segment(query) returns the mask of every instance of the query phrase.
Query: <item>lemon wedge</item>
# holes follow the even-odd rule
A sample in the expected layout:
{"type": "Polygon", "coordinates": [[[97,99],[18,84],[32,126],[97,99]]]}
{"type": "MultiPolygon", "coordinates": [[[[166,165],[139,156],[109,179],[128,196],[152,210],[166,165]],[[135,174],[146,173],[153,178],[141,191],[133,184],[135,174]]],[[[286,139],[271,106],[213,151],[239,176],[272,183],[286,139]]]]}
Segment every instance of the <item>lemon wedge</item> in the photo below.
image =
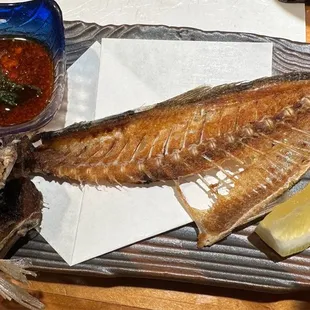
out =
{"type": "Polygon", "coordinates": [[[284,202],[278,205],[260,222],[255,231],[264,242],[278,253],[280,256],[285,257],[302,251],[310,246],[310,184],[301,191],[294,195],[284,202]]]}

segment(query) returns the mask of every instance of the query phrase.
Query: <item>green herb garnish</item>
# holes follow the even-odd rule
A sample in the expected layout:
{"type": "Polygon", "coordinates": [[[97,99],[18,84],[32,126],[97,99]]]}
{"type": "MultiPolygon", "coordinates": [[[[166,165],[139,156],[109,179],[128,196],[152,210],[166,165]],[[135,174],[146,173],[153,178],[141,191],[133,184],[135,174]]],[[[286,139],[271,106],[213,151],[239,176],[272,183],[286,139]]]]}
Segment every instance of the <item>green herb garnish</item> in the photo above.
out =
{"type": "Polygon", "coordinates": [[[38,96],[42,93],[41,89],[33,85],[19,84],[12,81],[0,70],[0,103],[8,105],[12,107],[14,107],[30,99],[38,96]]]}

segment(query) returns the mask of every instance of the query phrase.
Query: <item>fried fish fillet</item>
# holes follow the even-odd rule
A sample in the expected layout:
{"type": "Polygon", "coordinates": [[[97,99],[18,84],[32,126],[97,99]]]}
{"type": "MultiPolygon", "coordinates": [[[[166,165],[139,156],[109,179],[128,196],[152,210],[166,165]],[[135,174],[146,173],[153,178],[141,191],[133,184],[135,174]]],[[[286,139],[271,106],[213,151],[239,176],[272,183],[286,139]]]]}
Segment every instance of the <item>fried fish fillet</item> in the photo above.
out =
{"type": "Polygon", "coordinates": [[[269,208],[269,203],[293,185],[310,168],[310,73],[294,72],[287,74],[259,79],[251,82],[245,82],[213,87],[201,87],[156,105],[137,111],[131,111],[108,118],[91,122],[76,124],[59,131],[41,133],[32,140],[35,146],[24,167],[31,173],[47,175],[81,183],[118,185],[151,183],[157,181],[175,180],[177,197],[199,227],[199,246],[210,245],[226,236],[235,228],[267,212],[269,208]],[[215,198],[214,204],[206,210],[199,210],[190,206],[179,184],[190,176],[196,176],[201,179],[208,175],[213,168],[225,175],[226,183],[230,184],[228,194],[221,194],[219,189],[224,181],[218,178],[218,184],[210,184],[204,181],[209,191],[215,198]],[[239,166],[238,172],[233,173],[226,168],[227,164],[239,166]]]}

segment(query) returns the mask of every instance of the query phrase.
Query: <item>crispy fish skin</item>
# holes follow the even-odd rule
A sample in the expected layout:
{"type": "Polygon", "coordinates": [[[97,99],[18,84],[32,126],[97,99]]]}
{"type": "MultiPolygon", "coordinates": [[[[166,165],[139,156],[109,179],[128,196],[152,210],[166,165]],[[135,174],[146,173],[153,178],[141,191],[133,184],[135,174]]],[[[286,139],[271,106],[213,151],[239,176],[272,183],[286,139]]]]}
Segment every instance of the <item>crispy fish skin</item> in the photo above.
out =
{"type": "MultiPolygon", "coordinates": [[[[0,258],[4,257],[15,242],[30,230],[40,225],[42,217],[43,197],[32,182],[28,178],[9,179],[13,168],[17,161],[19,148],[29,145],[28,140],[21,141],[18,137],[6,137],[1,140],[0,155],[0,258]]],[[[32,265],[28,260],[20,260],[0,259],[0,297],[10,300],[14,300],[29,309],[43,309],[44,305],[28,293],[25,289],[21,288],[10,281],[12,279],[26,283],[26,275],[36,276],[34,272],[24,270],[32,265]]]]}
{"type": "MultiPolygon", "coordinates": [[[[23,236],[30,230],[39,226],[41,222],[42,216],[43,199],[41,194],[30,180],[26,178],[21,178],[12,180],[6,182],[5,186],[0,192],[0,257],[2,258],[19,238],[23,236]]],[[[10,281],[12,279],[26,283],[27,282],[26,275],[36,276],[36,274],[26,269],[32,266],[29,260],[0,259],[0,295],[4,298],[10,300],[14,300],[27,308],[36,310],[44,308],[43,304],[24,289],[15,284],[10,281]]]]}
{"type": "Polygon", "coordinates": [[[265,126],[265,120],[273,118],[281,122],[281,113],[287,108],[297,104],[304,97],[310,93],[310,73],[296,73],[282,76],[264,79],[248,83],[216,87],[212,89],[199,88],[190,92],[157,105],[151,109],[137,113],[129,112],[110,118],[88,123],[80,123],[59,131],[43,133],[40,137],[42,145],[35,149],[35,164],[34,171],[52,175],[57,177],[95,184],[108,184],[145,183],[164,180],[173,180],[183,176],[195,174],[203,171],[211,165],[201,155],[206,155],[214,160],[220,160],[226,156],[223,150],[235,148],[239,140],[247,137],[251,131],[259,130],[260,126],[265,126]],[[247,128],[256,122],[256,128],[247,128]]]}
{"type": "Polygon", "coordinates": [[[35,138],[42,144],[34,149],[31,168],[33,173],[46,174],[61,178],[89,184],[135,184],[169,180],[176,180],[179,199],[200,229],[199,246],[209,245],[224,237],[236,227],[266,212],[268,203],[281,194],[292,185],[310,168],[310,133],[310,102],[307,98],[310,94],[310,73],[294,73],[261,79],[251,82],[225,85],[212,88],[201,87],[140,112],[129,112],[109,118],[93,122],[74,125],[60,131],[43,133],[35,138]],[[177,183],[181,178],[206,172],[213,167],[223,171],[222,164],[228,160],[234,160],[244,169],[237,177],[228,175],[234,186],[225,197],[216,192],[217,199],[212,208],[202,211],[191,208],[177,183]]]}
{"type": "Polygon", "coordinates": [[[42,194],[38,191],[33,183],[28,178],[21,178],[8,181],[0,193],[0,257],[3,257],[10,248],[18,239],[26,234],[30,230],[39,226],[41,222],[42,218],[43,199],[42,194]]]}

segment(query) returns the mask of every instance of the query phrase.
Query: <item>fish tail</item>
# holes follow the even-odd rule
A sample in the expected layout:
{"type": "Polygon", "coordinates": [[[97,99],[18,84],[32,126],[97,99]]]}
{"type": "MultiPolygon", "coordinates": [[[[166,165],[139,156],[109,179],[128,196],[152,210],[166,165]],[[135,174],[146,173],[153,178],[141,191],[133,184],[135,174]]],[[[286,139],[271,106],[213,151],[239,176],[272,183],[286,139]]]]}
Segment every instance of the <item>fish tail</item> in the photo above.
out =
{"type": "Polygon", "coordinates": [[[36,310],[44,309],[44,305],[37,299],[31,295],[23,288],[13,283],[6,278],[8,277],[18,281],[22,283],[27,283],[27,275],[36,276],[36,274],[26,269],[32,266],[29,260],[22,259],[18,260],[10,260],[6,259],[4,260],[0,260],[0,295],[4,298],[8,300],[12,300],[12,299],[21,305],[27,308],[27,309],[36,310]]]}

